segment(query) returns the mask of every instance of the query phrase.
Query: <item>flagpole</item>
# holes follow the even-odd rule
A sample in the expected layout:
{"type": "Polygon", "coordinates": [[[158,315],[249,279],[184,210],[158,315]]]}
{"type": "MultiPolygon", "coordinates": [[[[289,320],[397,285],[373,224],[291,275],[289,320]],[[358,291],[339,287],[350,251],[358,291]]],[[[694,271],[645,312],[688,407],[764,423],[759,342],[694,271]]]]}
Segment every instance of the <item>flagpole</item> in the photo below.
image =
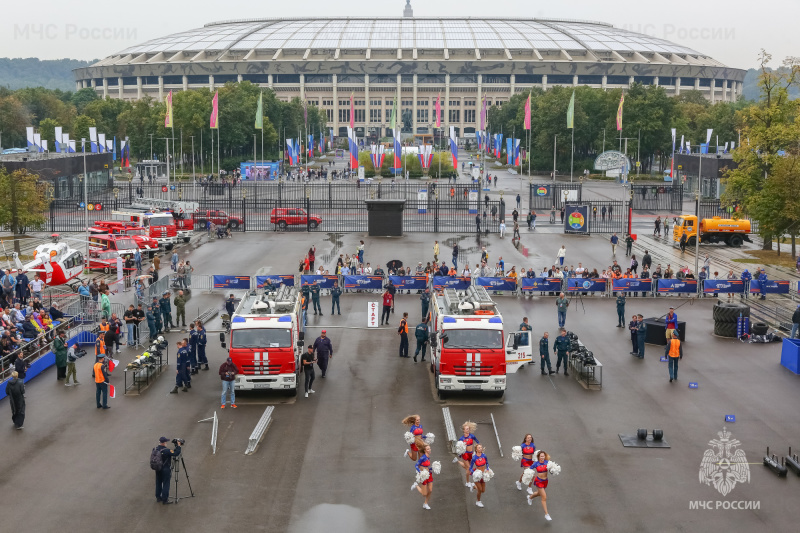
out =
{"type": "Polygon", "coordinates": [[[201,135],[200,134],[201,144],[200,158],[201,160],[201,174],[204,174],[204,167],[203,146],[203,130],[201,127],[200,131],[201,135]]]}
{"type": "Polygon", "coordinates": [[[572,132],[572,136],[571,157],[571,164],[570,177],[570,181],[572,184],[573,178],[574,155],[574,126],[573,124],[572,132]]]}
{"type": "MultiPolygon", "coordinates": [[[[174,168],[173,170],[173,174],[176,174],[176,170],[177,170],[175,165],[174,154],[175,151],[174,146],[175,137],[174,136],[174,127],[171,128],[172,133],[172,137],[173,157],[173,164],[174,168]]],[[[167,192],[168,200],[171,200],[171,194],[170,181],[168,177],[168,188],[167,192]]]]}

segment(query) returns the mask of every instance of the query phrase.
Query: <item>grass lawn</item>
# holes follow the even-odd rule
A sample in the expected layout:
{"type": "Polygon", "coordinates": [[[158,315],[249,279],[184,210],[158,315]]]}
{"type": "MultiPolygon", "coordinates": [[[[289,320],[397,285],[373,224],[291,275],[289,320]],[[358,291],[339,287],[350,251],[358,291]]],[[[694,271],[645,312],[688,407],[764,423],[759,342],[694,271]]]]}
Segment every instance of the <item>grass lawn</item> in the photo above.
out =
{"type": "Polygon", "coordinates": [[[761,265],[767,264],[768,265],[781,266],[792,269],[795,269],[795,261],[791,254],[791,247],[782,246],[782,250],[779,257],[776,251],[764,250],[760,250],[746,251],[745,253],[753,257],[751,258],[732,259],[734,262],[761,265]]]}

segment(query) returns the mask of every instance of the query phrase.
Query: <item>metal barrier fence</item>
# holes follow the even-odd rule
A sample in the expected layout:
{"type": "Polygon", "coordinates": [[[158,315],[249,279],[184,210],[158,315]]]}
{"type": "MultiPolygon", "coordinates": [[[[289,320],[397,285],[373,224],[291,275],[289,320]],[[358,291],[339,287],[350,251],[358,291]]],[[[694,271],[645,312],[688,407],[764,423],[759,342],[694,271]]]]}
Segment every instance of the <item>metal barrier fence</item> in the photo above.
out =
{"type": "Polygon", "coordinates": [[[631,185],[631,194],[632,210],[667,211],[676,212],[680,213],[683,209],[683,185],[631,185]]]}
{"type": "Polygon", "coordinates": [[[551,183],[531,184],[529,188],[529,205],[531,209],[547,211],[554,207],[558,212],[565,204],[565,192],[569,193],[573,191],[572,198],[567,197],[567,201],[582,201],[582,183],[563,183],[559,182],[555,183],[551,183]]]}
{"type": "MultiPolygon", "coordinates": [[[[701,200],[699,207],[700,218],[711,218],[717,216],[723,218],[731,218],[735,217],[751,221],[751,233],[758,233],[759,229],[758,221],[753,220],[749,217],[740,213],[733,211],[722,205],[719,199],[701,200]]],[[[687,213],[692,214],[696,213],[696,202],[687,203],[687,213]]]]}
{"type": "Polygon", "coordinates": [[[567,207],[574,206],[587,206],[589,219],[588,224],[587,233],[626,233],[628,228],[629,206],[629,202],[621,201],[608,201],[588,200],[579,202],[567,202],[567,207]]]}

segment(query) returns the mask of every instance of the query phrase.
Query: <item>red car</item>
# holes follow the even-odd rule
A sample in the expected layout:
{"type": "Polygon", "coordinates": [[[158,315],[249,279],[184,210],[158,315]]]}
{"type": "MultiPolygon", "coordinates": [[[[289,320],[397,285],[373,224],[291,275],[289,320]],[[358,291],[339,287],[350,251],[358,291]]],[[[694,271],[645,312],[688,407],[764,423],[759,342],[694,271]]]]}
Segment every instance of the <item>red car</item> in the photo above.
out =
{"type": "MultiPolygon", "coordinates": [[[[98,252],[90,250],[90,254],[88,260],[88,270],[101,270],[107,274],[113,271],[116,271],[117,265],[117,258],[121,256],[115,251],[102,251],[98,252]]],[[[123,272],[136,271],[135,266],[127,268],[123,267],[123,272]]],[[[125,262],[125,259],[123,259],[123,266],[125,262]]]]}
{"type": "Polygon", "coordinates": [[[244,221],[240,218],[232,215],[228,215],[225,211],[219,210],[209,210],[204,212],[200,211],[193,213],[195,227],[198,229],[205,229],[206,222],[210,220],[214,224],[218,226],[226,226],[230,220],[231,229],[235,229],[244,224],[244,221]]]}
{"type": "Polygon", "coordinates": [[[321,224],[322,220],[318,215],[312,214],[308,215],[304,209],[294,208],[274,208],[271,212],[270,219],[270,223],[277,225],[279,228],[284,229],[288,226],[293,225],[308,225],[312,230],[321,224]]]}

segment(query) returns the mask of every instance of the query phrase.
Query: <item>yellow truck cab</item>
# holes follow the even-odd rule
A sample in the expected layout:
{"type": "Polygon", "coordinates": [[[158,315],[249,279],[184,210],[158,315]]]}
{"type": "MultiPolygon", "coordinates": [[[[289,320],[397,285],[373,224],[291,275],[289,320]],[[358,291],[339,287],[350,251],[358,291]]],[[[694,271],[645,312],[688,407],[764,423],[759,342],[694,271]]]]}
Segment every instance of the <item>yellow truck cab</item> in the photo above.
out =
{"type": "MultiPolygon", "coordinates": [[[[724,219],[719,217],[701,219],[699,224],[700,244],[724,243],[729,246],[740,247],[744,241],[752,242],[749,237],[751,230],[751,224],[749,220],[739,219],[724,219]]],[[[697,217],[693,215],[682,215],[673,227],[673,242],[679,243],[684,232],[687,237],[687,245],[695,245],[695,240],[697,233],[697,217]]]]}

